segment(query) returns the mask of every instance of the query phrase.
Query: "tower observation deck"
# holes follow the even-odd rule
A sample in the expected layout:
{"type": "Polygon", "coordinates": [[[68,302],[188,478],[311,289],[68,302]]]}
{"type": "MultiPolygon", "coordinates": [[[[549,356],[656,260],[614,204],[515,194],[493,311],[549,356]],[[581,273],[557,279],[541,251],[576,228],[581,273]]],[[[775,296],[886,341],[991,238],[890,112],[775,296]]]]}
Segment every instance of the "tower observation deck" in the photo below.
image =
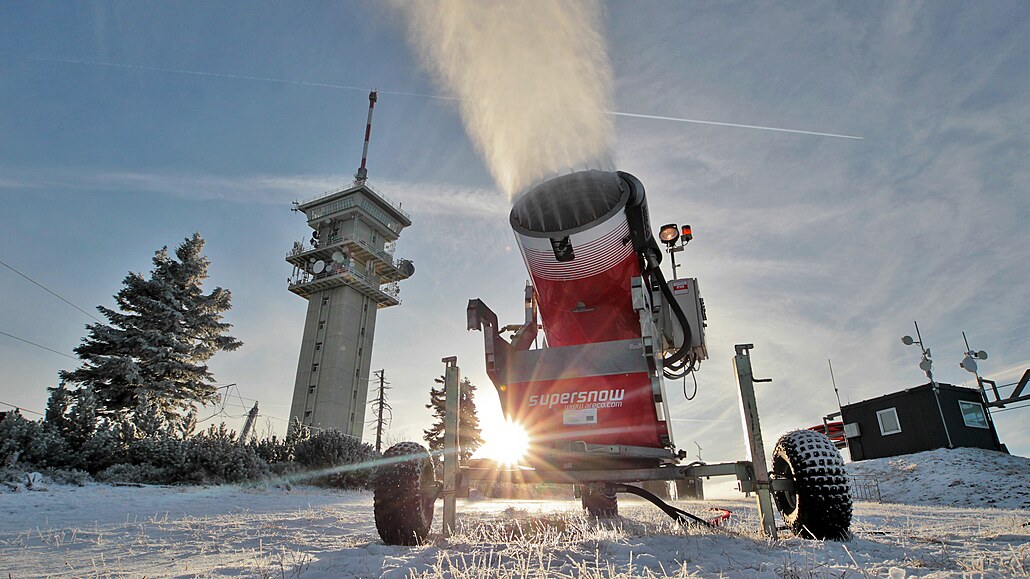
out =
{"type": "Polygon", "coordinates": [[[352,185],[295,203],[293,210],[303,212],[312,231],[310,242],[296,242],[285,258],[294,268],[287,284],[290,291],[308,300],[308,304],[290,416],[313,428],[334,428],[360,438],[363,430],[376,314],[379,309],[400,304],[398,282],[411,276],[415,269],[410,261],[394,257],[392,249],[403,228],[411,224],[409,215],[362,179],[358,179],[352,185]]]}

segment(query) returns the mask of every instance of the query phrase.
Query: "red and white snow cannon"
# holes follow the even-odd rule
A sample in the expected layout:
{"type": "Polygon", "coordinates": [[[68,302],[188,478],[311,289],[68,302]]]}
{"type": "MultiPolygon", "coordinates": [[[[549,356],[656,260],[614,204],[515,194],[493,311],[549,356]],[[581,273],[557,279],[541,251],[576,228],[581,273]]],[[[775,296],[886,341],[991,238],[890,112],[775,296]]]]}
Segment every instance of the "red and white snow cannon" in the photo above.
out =
{"type": "MultiPolygon", "coordinates": [[[[716,525],[726,514],[709,521],[666,503],[658,493],[671,498],[670,480],[699,492],[702,477],[736,476],[739,490],[756,494],[762,531],[775,539],[777,528],[773,505],[780,511],[784,523],[798,535],[820,539],[848,538],[851,513],[849,483],[840,453],[824,435],[811,431],[793,431],[780,438],[773,452],[772,469],[767,466],[755,398],[754,379],[749,352],[754,344],[736,344],[733,364],[737,379],[747,461],[679,464],[686,454],[673,445],[663,378],[683,378],[706,359],[704,307],[694,278],[665,280],[660,270],[661,251],[651,232],[643,185],[628,173],[588,170],[557,177],[524,191],[516,200],[509,218],[532,281],[526,288],[524,323],[501,327],[495,314],[479,299],[469,300],[468,329],[484,330],[487,373],[496,387],[505,416],[526,429],[531,444],[521,464],[513,467],[475,458],[458,465],[460,373],[454,357],[446,358],[446,389],[444,481],[434,482],[434,464],[424,447],[407,441],[388,448],[376,473],[374,503],[377,528],[387,544],[417,544],[429,537],[435,498],[444,497],[444,533],[455,527],[456,497],[466,495],[474,484],[489,497],[496,484],[556,483],[574,485],[587,514],[604,518],[618,515],[617,493],[629,493],[645,499],[682,524],[716,525]],[[510,341],[501,335],[514,329],[510,341]]],[[[676,225],[663,226],[661,236],[671,255],[680,250],[676,225]]],[[[690,240],[688,227],[680,241],[690,240]]]]}
{"type": "Polygon", "coordinates": [[[495,314],[477,298],[468,303],[468,328],[485,331],[487,372],[496,387],[506,418],[525,427],[531,441],[526,465],[576,468],[606,466],[630,468],[676,461],[662,377],[683,377],[707,357],[704,339],[704,311],[694,278],[666,282],[659,268],[661,252],[651,232],[643,185],[629,173],[588,170],[557,177],[527,190],[516,199],[509,218],[532,281],[526,288],[526,319],[509,342],[501,334],[495,314]],[[543,347],[533,347],[539,340],[540,322],[545,337],[543,347]]]}

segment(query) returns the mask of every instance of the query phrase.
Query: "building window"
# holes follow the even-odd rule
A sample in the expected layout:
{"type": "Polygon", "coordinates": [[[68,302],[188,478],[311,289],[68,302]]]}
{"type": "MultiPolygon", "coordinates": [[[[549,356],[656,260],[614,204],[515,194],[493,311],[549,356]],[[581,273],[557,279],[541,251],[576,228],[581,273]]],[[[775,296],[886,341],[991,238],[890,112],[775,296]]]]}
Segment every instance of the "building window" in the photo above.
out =
{"type": "Polygon", "coordinates": [[[965,425],[969,427],[988,429],[989,427],[983,407],[980,403],[969,401],[958,401],[958,403],[963,419],[965,425]]]}
{"type": "Polygon", "coordinates": [[[318,328],[319,330],[323,330],[325,327],[325,321],[319,321],[318,328]]]}
{"type": "Polygon", "coordinates": [[[305,411],[304,416],[304,418],[305,420],[309,420],[311,416],[312,412],[312,411],[308,410],[310,411],[305,411]]]}
{"type": "Polygon", "coordinates": [[[322,306],[329,305],[330,299],[328,296],[326,296],[322,298],[322,306]]]}
{"type": "Polygon", "coordinates": [[[885,436],[902,432],[896,409],[892,407],[884,410],[877,411],[876,414],[881,434],[885,436]]]}
{"type": "Polygon", "coordinates": [[[319,365],[318,363],[314,363],[313,365],[312,363],[312,372],[317,372],[319,367],[319,365]]]}
{"type": "Polygon", "coordinates": [[[316,389],[316,385],[310,385],[309,388],[309,394],[310,394],[314,393],[316,389]]]}
{"type": "Polygon", "coordinates": [[[322,347],[322,342],[316,342],[315,347],[315,351],[320,351],[322,347]]]}

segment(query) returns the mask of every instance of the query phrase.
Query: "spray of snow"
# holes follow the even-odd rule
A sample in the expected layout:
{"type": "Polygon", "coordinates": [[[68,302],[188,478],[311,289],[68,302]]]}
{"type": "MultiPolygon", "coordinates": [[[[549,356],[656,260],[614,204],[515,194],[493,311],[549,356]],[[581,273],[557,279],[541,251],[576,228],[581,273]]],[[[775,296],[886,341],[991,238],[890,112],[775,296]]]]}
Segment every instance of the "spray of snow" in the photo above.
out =
{"type": "Polygon", "coordinates": [[[512,196],[539,181],[572,170],[589,168],[612,169],[612,122],[609,116],[612,74],[602,28],[602,11],[597,1],[543,2],[525,0],[509,2],[483,2],[472,0],[395,1],[408,20],[411,44],[446,93],[457,100],[466,130],[482,154],[498,186],[512,196]]]}

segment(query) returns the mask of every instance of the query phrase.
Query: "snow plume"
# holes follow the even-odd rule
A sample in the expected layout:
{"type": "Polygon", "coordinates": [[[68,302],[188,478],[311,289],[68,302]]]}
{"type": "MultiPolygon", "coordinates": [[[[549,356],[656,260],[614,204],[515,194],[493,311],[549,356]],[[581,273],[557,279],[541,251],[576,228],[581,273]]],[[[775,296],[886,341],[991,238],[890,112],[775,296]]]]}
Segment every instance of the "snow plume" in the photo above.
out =
{"type": "Polygon", "coordinates": [[[484,2],[477,0],[396,1],[409,22],[411,44],[445,91],[459,102],[465,128],[484,157],[497,184],[511,197],[542,179],[573,170],[589,168],[611,169],[612,121],[606,111],[610,110],[612,73],[602,29],[602,9],[594,0],[484,2]]]}

